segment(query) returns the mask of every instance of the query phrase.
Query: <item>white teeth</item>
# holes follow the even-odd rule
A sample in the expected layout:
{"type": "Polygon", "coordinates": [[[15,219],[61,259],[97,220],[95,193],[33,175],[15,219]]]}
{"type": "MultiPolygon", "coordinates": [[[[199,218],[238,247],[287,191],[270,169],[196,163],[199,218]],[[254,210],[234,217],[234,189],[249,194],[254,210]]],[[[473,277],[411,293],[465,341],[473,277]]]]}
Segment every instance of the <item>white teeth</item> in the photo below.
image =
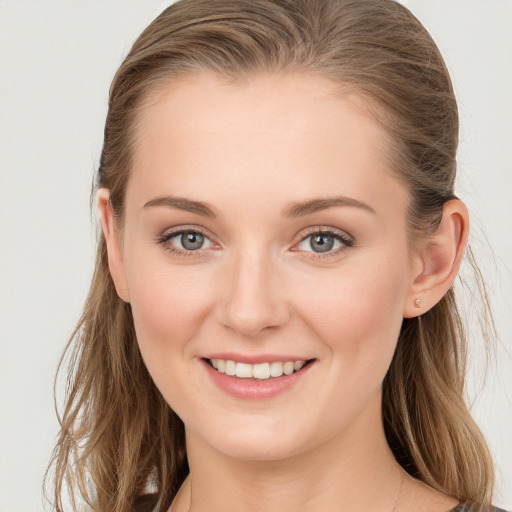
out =
{"type": "Polygon", "coordinates": [[[283,375],[283,363],[279,362],[272,362],[270,365],[270,375],[273,377],[279,377],[283,375]]]}
{"type": "Polygon", "coordinates": [[[306,360],[280,362],[262,363],[253,365],[246,363],[236,362],[232,360],[210,359],[211,365],[219,372],[231,376],[235,376],[239,378],[253,378],[261,380],[265,380],[270,378],[279,377],[283,375],[291,375],[294,371],[298,371],[306,364],[306,360]]]}
{"type": "Polygon", "coordinates": [[[285,375],[289,375],[293,373],[294,369],[294,363],[290,361],[283,364],[283,372],[285,375]]]}
{"type": "Polygon", "coordinates": [[[226,375],[233,376],[236,374],[236,364],[235,362],[231,360],[227,360],[226,362],[225,360],[225,371],[226,375]]]}
{"type": "Polygon", "coordinates": [[[254,365],[252,369],[253,377],[257,379],[268,379],[271,375],[270,364],[268,363],[261,363],[263,364],[258,364],[254,365]]]}
{"type": "Polygon", "coordinates": [[[253,368],[251,364],[242,363],[238,362],[236,365],[235,375],[240,378],[252,378],[253,376],[253,368]]]}

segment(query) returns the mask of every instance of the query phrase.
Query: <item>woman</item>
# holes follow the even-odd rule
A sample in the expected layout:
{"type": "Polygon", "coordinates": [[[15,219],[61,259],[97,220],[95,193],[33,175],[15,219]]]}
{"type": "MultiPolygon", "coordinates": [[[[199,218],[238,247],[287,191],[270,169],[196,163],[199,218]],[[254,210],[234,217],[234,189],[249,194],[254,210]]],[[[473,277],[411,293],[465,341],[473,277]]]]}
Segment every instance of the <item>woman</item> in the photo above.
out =
{"type": "Polygon", "coordinates": [[[96,268],[86,309],[73,336],[69,391],[56,456],[56,499],[59,510],[65,481],[96,511],[154,510],[181,512],[248,510],[440,512],[491,509],[493,466],[484,441],[463,400],[465,341],[452,286],[465,250],[469,226],[467,210],[454,193],[458,123],[455,97],[444,62],[428,33],[405,8],[390,0],[347,1],[293,0],[183,0],[169,7],[142,33],[115,76],[111,90],[98,183],[98,204],[102,225],[96,268]]]}

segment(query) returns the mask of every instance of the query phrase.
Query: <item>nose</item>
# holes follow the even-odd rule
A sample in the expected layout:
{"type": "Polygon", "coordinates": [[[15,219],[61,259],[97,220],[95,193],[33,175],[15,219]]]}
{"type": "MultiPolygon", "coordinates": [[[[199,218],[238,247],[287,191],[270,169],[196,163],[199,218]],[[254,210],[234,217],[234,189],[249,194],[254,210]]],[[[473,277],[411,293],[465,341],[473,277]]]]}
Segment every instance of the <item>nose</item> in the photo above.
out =
{"type": "Polygon", "coordinates": [[[285,298],[279,270],[276,263],[272,263],[269,256],[263,254],[257,255],[253,254],[244,256],[236,256],[220,285],[221,289],[219,295],[220,299],[218,304],[217,319],[221,324],[246,337],[254,337],[266,330],[284,325],[290,317],[289,305],[285,298]]]}

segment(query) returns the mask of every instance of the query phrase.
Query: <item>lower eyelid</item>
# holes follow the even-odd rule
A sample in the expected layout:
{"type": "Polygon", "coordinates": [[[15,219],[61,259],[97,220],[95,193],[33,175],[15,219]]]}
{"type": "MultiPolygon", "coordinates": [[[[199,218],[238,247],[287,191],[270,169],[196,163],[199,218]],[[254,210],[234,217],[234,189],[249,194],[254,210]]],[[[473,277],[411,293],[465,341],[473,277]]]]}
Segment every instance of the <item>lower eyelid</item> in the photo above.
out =
{"type": "Polygon", "coordinates": [[[196,250],[193,250],[184,248],[180,248],[180,250],[193,252],[197,252],[204,249],[208,248],[208,247],[213,245],[213,242],[204,234],[198,231],[188,230],[183,230],[185,231],[180,231],[172,233],[170,235],[167,239],[167,241],[170,241],[175,238],[180,237],[185,233],[192,233],[201,235],[206,243],[206,246],[204,246],[196,250]]]}
{"type": "MultiPolygon", "coordinates": [[[[200,256],[203,251],[215,245],[211,238],[205,233],[199,229],[185,228],[181,228],[165,233],[157,238],[157,242],[163,246],[168,251],[174,254],[184,256],[200,256]],[[188,232],[197,233],[204,237],[208,245],[195,250],[181,248],[169,242],[174,238],[188,232]]],[[[315,235],[322,235],[332,237],[335,241],[339,242],[340,246],[332,249],[323,253],[312,251],[308,251],[303,249],[300,251],[308,253],[310,258],[318,258],[334,256],[355,245],[353,239],[345,235],[331,231],[318,229],[304,236],[295,247],[306,241],[311,237],[315,235]]]]}
{"type": "Polygon", "coordinates": [[[170,231],[163,234],[157,238],[157,243],[163,246],[164,249],[174,255],[185,257],[198,257],[202,255],[205,250],[214,245],[214,243],[208,235],[202,231],[198,229],[189,228],[185,227],[186,228],[181,228],[170,231]],[[170,241],[174,238],[182,235],[185,233],[196,233],[204,237],[208,245],[195,250],[192,250],[180,247],[176,244],[170,241]]]}

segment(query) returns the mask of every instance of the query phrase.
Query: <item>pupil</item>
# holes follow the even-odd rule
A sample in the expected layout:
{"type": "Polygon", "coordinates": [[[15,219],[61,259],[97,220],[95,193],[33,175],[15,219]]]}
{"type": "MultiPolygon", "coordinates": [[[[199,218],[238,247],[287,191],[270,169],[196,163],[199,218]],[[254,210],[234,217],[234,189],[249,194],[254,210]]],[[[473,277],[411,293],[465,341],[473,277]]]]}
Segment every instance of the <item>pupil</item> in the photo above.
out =
{"type": "Polygon", "coordinates": [[[198,233],[189,232],[187,233],[183,233],[181,237],[181,242],[183,247],[188,250],[196,250],[201,248],[204,240],[204,236],[198,233]]]}
{"type": "Polygon", "coordinates": [[[334,240],[333,237],[325,235],[317,235],[313,237],[312,236],[310,244],[312,249],[316,252],[327,252],[331,250],[334,244],[334,240]]]}

